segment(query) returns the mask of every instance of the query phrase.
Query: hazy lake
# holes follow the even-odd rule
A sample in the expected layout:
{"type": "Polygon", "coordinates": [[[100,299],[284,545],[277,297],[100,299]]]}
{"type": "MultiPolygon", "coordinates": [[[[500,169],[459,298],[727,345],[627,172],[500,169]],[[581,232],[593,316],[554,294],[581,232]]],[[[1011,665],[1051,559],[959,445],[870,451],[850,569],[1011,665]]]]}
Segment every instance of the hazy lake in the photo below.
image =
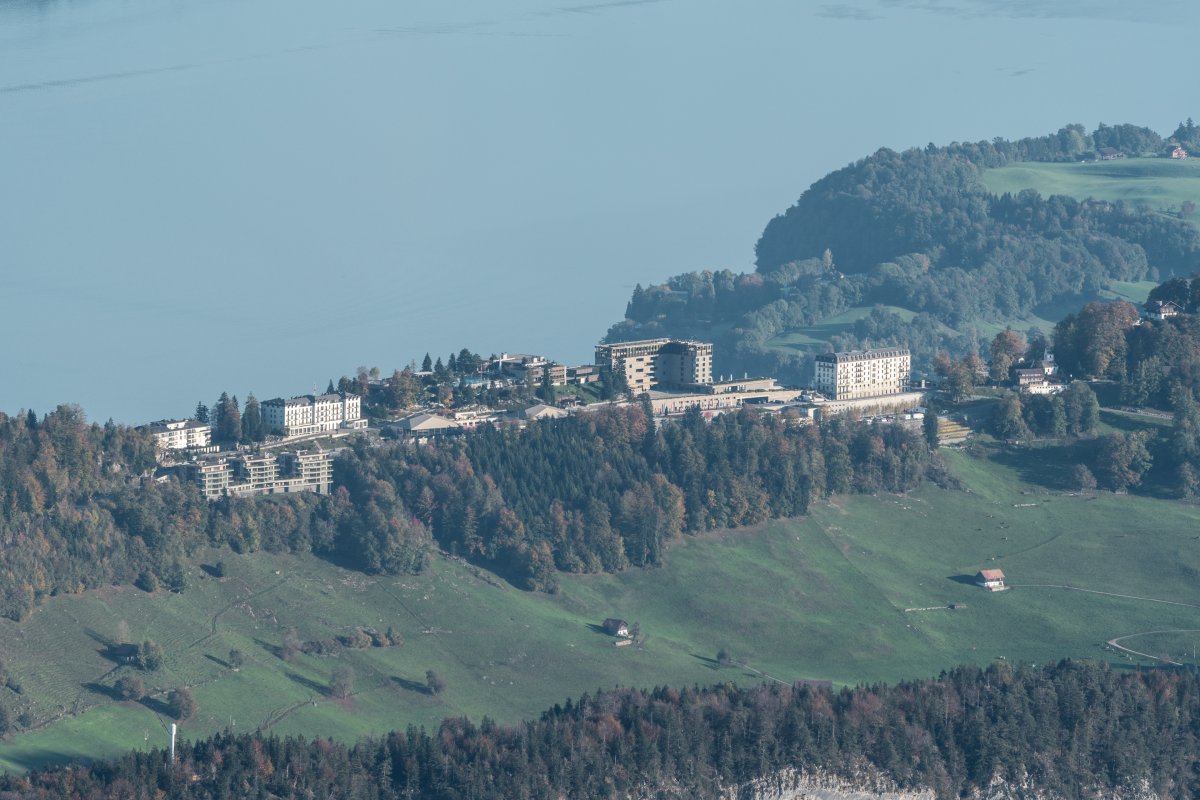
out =
{"type": "Polygon", "coordinates": [[[758,232],[818,176],[878,148],[1049,132],[1068,122],[1137,122],[1167,133],[1190,113],[1189,77],[1200,12],[1192,2],[1015,2],[1011,0],[858,0],[844,4],[787,0],[601,0],[425,2],[367,0],[0,0],[0,410],[48,410],[60,402],[80,402],[92,418],[136,422],[186,414],[224,391],[263,398],[307,392],[363,364],[389,370],[432,350],[533,351],[571,362],[591,361],[591,346],[622,313],[632,285],[697,268],[750,268],[758,232]]]}

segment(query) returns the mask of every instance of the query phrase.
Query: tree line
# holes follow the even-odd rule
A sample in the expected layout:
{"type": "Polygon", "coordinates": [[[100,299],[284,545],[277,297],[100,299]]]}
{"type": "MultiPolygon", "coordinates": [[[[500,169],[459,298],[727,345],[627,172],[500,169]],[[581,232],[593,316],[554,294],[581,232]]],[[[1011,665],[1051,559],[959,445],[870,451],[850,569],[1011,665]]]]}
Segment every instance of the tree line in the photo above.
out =
{"type": "Polygon", "coordinates": [[[78,406],[62,406],[40,419],[33,413],[0,418],[0,615],[20,620],[47,597],[115,584],[135,584],[148,591],[185,589],[181,562],[203,546],[229,546],[236,551],[309,552],[351,563],[366,571],[396,574],[421,571],[435,546],[483,562],[531,589],[554,589],[556,571],[593,572],[659,563],[666,543],[681,534],[805,513],[811,502],[835,493],[911,490],[929,470],[931,453],[921,437],[900,428],[874,428],[840,419],[816,428],[746,410],[707,422],[696,412],[678,423],[655,427],[645,407],[614,408],[531,425],[523,431],[489,429],[461,440],[416,447],[404,443],[354,444],[335,461],[333,493],[203,500],[196,487],[170,476],[154,477],[154,445],[148,434],[122,426],[89,424],[78,406]]]}
{"type": "Polygon", "coordinates": [[[940,798],[976,796],[1003,784],[1014,794],[1067,797],[1158,795],[1192,799],[1200,786],[1196,740],[1200,732],[1200,681],[1194,671],[1119,671],[1101,665],[1064,661],[1042,668],[995,663],[987,667],[963,666],[934,679],[833,691],[802,684],[696,688],[614,689],[555,706],[537,719],[506,727],[490,720],[446,719],[434,730],[411,727],[349,746],[328,740],[227,733],[181,745],[174,765],[162,749],[131,753],[111,761],[0,777],[0,797],[106,799],[278,797],[433,798],[485,800],[492,798],[615,798],[635,796],[717,798],[759,779],[764,789],[791,789],[789,771],[838,776],[857,786],[878,782],[904,790],[931,790],[940,798]]]}
{"type": "Polygon", "coordinates": [[[397,498],[444,550],[483,561],[531,589],[553,590],[556,571],[581,572],[613,571],[659,563],[667,543],[682,534],[743,525],[805,513],[812,502],[839,492],[907,491],[919,484],[930,467],[931,453],[920,435],[898,426],[873,427],[838,419],[817,427],[747,410],[706,421],[697,410],[675,423],[655,426],[647,407],[602,409],[519,430],[490,428],[455,442],[420,449],[402,444],[355,448],[338,462],[338,482],[357,496],[380,492],[397,498]]]}

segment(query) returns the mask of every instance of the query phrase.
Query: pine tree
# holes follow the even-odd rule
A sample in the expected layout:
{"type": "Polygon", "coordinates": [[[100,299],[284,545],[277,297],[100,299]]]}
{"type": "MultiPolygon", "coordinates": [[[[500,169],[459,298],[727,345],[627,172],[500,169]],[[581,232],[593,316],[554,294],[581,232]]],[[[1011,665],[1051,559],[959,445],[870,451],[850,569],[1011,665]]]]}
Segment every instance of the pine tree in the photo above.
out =
{"type": "Polygon", "coordinates": [[[242,427],[242,441],[249,443],[261,442],[267,437],[261,411],[261,406],[252,392],[247,399],[241,421],[242,427]]]}
{"type": "Polygon", "coordinates": [[[214,438],[218,441],[229,443],[237,443],[242,439],[241,417],[236,396],[230,397],[227,393],[223,392],[217,404],[215,412],[214,438]]]}
{"type": "Polygon", "coordinates": [[[197,404],[193,417],[195,421],[207,424],[210,420],[208,407],[202,401],[197,404]]]}

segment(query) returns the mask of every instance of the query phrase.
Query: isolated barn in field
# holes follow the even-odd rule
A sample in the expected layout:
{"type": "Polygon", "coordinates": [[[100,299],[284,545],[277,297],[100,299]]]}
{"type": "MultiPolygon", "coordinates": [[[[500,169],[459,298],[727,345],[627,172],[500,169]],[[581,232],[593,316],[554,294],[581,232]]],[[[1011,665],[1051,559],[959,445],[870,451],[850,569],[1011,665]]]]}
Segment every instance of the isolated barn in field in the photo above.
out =
{"type": "Polygon", "coordinates": [[[982,570],[975,575],[975,584],[989,591],[1002,591],[1008,588],[1005,583],[1005,574],[1000,570],[995,569],[991,570],[982,570]]]}
{"type": "Polygon", "coordinates": [[[602,625],[605,632],[612,636],[629,637],[628,623],[624,620],[615,618],[606,618],[602,625]]]}

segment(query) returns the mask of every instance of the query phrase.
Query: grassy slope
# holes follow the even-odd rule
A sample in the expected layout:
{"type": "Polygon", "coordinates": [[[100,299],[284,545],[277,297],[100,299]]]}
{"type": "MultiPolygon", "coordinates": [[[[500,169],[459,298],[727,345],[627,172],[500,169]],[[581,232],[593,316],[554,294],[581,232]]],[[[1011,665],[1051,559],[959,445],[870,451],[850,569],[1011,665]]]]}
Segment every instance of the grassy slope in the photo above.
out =
{"type": "MultiPolygon", "coordinates": [[[[1185,200],[1200,203],[1200,159],[1175,160],[1163,158],[1141,158],[1101,162],[1073,163],[1022,163],[984,171],[982,178],[989,190],[998,194],[1006,192],[1016,193],[1029,187],[1044,195],[1061,194],[1081,199],[1090,198],[1113,201],[1123,200],[1133,205],[1168,212],[1177,212],[1185,200]]],[[[1200,224],[1194,216],[1192,224],[1200,224]]]]}
{"type": "MultiPolygon", "coordinates": [[[[1037,662],[1068,656],[1128,661],[1103,646],[1108,638],[1145,631],[1200,628],[1200,609],[1025,585],[993,596],[955,579],[987,566],[1001,566],[1014,584],[1060,584],[1200,604],[1200,545],[1195,536],[1200,515],[1194,506],[1136,497],[1075,497],[1048,493],[1022,481],[1040,458],[1034,450],[990,458],[947,454],[970,492],[925,488],[908,497],[852,497],[814,511],[810,518],[675,543],[663,568],[611,576],[566,577],[557,597],[524,593],[483,579],[459,563],[438,558],[426,575],[398,579],[365,577],[308,557],[222,555],[232,576],[220,582],[196,570],[184,595],[151,595],[119,588],[51,601],[24,624],[0,624],[0,652],[26,690],[18,705],[32,700],[37,717],[68,716],[0,745],[0,766],[18,770],[51,760],[164,743],[160,717],[145,705],[116,703],[89,684],[110,684],[124,671],[103,660],[96,637],[111,636],[123,619],[135,637],[153,637],[168,649],[167,667],[146,682],[153,686],[193,685],[202,712],[183,726],[185,736],[205,735],[232,723],[239,731],[271,721],[271,730],[348,738],[462,714],[516,720],[583,691],[615,685],[691,684],[730,680],[828,678],[847,683],[927,676],[960,662],[985,662],[1000,656],[1037,662]],[[297,625],[303,638],[328,638],[357,625],[391,625],[405,632],[406,645],[284,663],[271,654],[286,625],[297,625]],[[644,648],[615,648],[590,626],[613,614],[639,621],[648,638],[644,648]],[[322,693],[331,671],[344,660],[355,667],[357,694],[348,702],[335,702],[322,693]],[[716,670],[711,657],[726,645],[753,667],[716,670]],[[429,667],[444,675],[450,688],[439,697],[420,689],[429,667]],[[246,651],[248,664],[236,675],[221,663],[232,646],[246,651]],[[954,602],[965,609],[905,612],[954,602]]],[[[1191,634],[1130,639],[1129,647],[1191,654],[1191,634]]]]}
{"type": "MultiPolygon", "coordinates": [[[[852,331],[856,322],[868,316],[876,306],[858,306],[827,318],[811,326],[775,336],[768,343],[771,347],[784,350],[806,350],[828,341],[832,336],[852,331]]],[[[909,321],[916,315],[913,311],[897,306],[879,306],[882,310],[897,314],[905,321],[909,321]]]]}

